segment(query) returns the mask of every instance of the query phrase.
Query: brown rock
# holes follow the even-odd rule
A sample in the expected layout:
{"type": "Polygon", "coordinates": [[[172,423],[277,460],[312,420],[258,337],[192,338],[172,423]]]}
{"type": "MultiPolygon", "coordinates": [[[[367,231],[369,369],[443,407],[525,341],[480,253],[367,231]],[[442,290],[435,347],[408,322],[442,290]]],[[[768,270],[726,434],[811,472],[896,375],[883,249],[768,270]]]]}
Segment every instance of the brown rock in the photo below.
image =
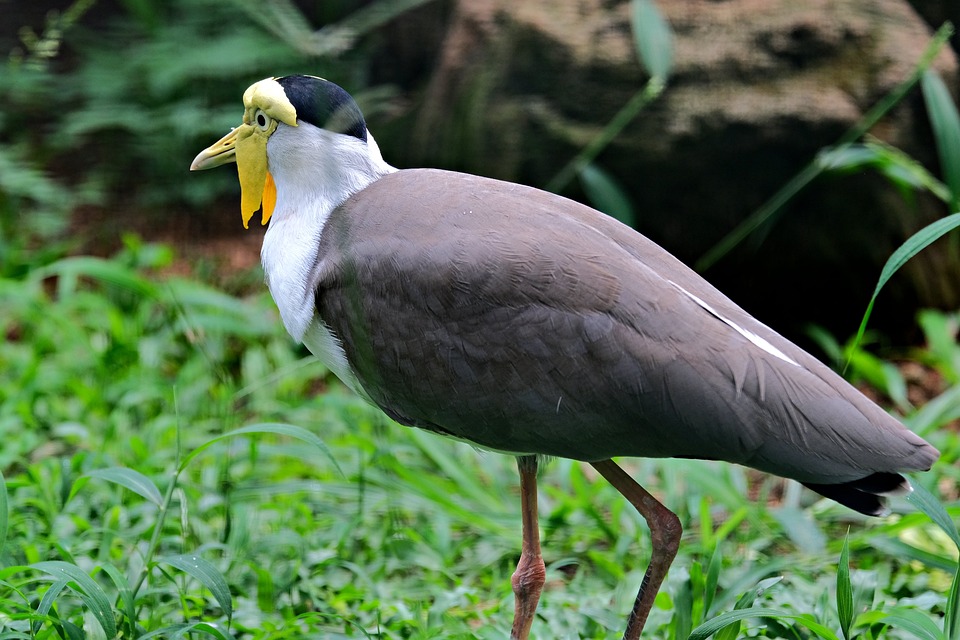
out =
{"type": "MultiPolygon", "coordinates": [[[[909,76],[933,32],[904,0],[659,0],[675,34],[674,73],[662,98],[630,124],[597,161],[626,187],[637,212],[639,229],[691,264],[812,160],[819,149],[832,143],[882,97],[909,76]]],[[[444,166],[542,186],[602,128],[647,79],[636,57],[629,20],[630,3],[605,0],[462,0],[453,5],[428,84],[414,92],[406,117],[372,125],[391,159],[402,166],[444,166]]],[[[740,247],[704,275],[768,323],[797,330],[808,321],[824,324],[843,338],[854,332],[887,255],[911,233],[947,211],[939,202],[926,197],[905,198],[884,179],[868,174],[820,178],[781,212],[778,222],[740,247]]],[[[894,331],[912,324],[916,305],[960,305],[959,263],[936,247],[909,267],[909,277],[897,278],[878,304],[874,321],[894,331]]],[[[936,156],[919,92],[915,91],[871,133],[913,155],[937,173],[936,156]]],[[[949,49],[934,64],[950,86],[956,87],[959,65],[949,49]]],[[[574,184],[567,195],[581,196],[574,184]]]]}

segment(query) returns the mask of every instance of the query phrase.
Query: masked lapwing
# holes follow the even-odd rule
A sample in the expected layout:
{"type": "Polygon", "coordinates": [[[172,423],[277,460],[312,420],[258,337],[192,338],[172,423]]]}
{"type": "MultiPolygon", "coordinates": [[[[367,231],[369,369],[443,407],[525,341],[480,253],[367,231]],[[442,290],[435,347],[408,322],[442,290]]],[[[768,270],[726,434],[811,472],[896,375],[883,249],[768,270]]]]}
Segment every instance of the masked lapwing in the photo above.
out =
{"type": "Polygon", "coordinates": [[[519,467],[523,537],[521,557],[512,581],[516,599],[512,638],[527,638],[545,578],[537,521],[537,467],[542,455],[588,462],[639,510],[651,530],[652,556],[623,638],[637,639],[682,537],[680,520],[611,460],[614,456],[697,458],[728,461],[797,480],[818,493],[868,515],[882,514],[886,496],[911,490],[902,473],[929,469],[939,453],[816,359],[752,317],[666,251],[631,228],[587,206],[535,188],[461,173],[428,169],[398,170],[385,162],[354,99],[338,85],[318,77],[295,75],[258,81],[245,91],[243,123],[197,156],[190,169],[207,169],[235,161],[239,172],[244,226],[261,209],[266,230],[261,253],[266,282],[290,336],[306,345],[344,383],[396,421],[515,456],[519,467]]]}

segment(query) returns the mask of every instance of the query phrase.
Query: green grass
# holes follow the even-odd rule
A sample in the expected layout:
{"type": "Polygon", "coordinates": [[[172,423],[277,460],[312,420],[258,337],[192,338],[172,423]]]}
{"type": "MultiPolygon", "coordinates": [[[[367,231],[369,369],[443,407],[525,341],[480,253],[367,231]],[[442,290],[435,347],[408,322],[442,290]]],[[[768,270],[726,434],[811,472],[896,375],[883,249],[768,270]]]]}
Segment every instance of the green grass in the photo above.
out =
{"type": "MultiPolygon", "coordinates": [[[[0,364],[0,464],[6,483],[0,497],[0,638],[99,638],[116,631],[121,637],[354,638],[507,638],[513,613],[509,577],[519,555],[520,524],[514,460],[391,423],[345,391],[286,336],[265,293],[240,300],[194,280],[161,278],[152,270],[170,260],[167,250],[135,244],[112,261],[79,256],[32,269],[25,278],[0,280],[0,364]]],[[[649,638],[681,638],[721,613],[756,606],[739,628],[729,627],[713,637],[811,637],[911,638],[928,626],[942,634],[956,562],[956,546],[947,534],[902,500],[888,519],[866,519],[790,484],[719,462],[626,460],[627,469],[680,515],[685,527],[683,544],[648,624],[649,638]],[[850,612],[838,616],[838,563],[845,537],[850,560],[850,612]]],[[[609,638],[621,633],[648,555],[646,525],[620,496],[585,465],[556,459],[540,479],[541,523],[548,581],[533,632],[536,637],[609,638]]],[[[949,494],[947,522],[957,519],[959,434],[941,426],[960,412],[956,386],[907,419],[945,453],[940,464],[914,481],[936,495],[949,494]]],[[[916,356],[957,381],[956,315],[927,314],[922,321],[931,347],[916,356]]]]}

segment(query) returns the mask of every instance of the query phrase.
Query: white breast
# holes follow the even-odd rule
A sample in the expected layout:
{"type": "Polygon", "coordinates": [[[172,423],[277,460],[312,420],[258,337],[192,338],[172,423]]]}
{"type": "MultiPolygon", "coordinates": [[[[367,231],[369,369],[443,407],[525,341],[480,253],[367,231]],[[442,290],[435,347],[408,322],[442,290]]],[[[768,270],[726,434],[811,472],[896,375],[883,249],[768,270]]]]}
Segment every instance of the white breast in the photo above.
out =
{"type": "Polygon", "coordinates": [[[367,397],[353,373],[341,343],[319,319],[316,307],[317,266],[322,257],[318,255],[321,236],[330,213],[352,194],[363,189],[381,176],[397,170],[385,163],[371,135],[366,142],[353,137],[334,133],[301,122],[296,128],[281,124],[268,141],[269,168],[277,187],[277,203],[263,242],[261,257],[266,283],[277,305],[286,330],[296,340],[302,343],[342,381],[361,396],[367,397]]]}
{"type": "Polygon", "coordinates": [[[359,383],[347,360],[345,352],[340,342],[319,318],[315,317],[303,338],[303,344],[333,373],[347,386],[358,395],[372,402],[366,392],[359,383]]]}

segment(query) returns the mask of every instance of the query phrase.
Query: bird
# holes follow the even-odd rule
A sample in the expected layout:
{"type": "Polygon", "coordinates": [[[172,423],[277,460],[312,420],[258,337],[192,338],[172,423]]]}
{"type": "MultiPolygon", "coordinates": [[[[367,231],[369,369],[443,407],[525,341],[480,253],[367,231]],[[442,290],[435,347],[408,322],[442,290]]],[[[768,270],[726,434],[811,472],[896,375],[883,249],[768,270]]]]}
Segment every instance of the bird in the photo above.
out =
{"type": "Polygon", "coordinates": [[[241,189],[241,212],[244,228],[259,210],[265,230],[261,253],[264,278],[286,329],[348,387],[402,425],[423,429],[516,457],[519,475],[522,537],[521,554],[511,582],[515,600],[511,639],[525,640],[530,634],[545,578],[537,515],[537,472],[547,459],[558,456],[589,463],[641,513],[650,529],[652,554],[622,638],[639,639],[656,595],[679,548],[683,530],[679,518],[614,462],[613,457],[692,458],[727,461],[798,481],[818,493],[866,515],[884,515],[888,496],[912,490],[903,473],[929,470],[940,453],[813,356],[755,319],[674,256],[635,230],[586,205],[528,186],[436,168],[397,169],[386,162],[354,98],[335,82],[309,75],[289,75],[256,81],[243,94],[243,122],[194,158],[191,171],[236,163],[241,189]]]}

